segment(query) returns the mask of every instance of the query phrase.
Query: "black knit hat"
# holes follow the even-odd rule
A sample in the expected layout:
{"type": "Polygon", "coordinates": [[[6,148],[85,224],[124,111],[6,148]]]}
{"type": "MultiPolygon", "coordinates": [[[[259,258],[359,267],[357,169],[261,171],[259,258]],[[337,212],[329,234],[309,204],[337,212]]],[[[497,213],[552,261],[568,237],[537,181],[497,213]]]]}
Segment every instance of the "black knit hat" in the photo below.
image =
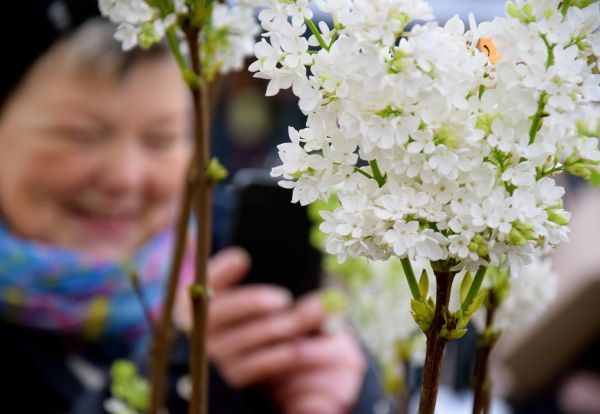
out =
{"type": "Polygon", "coordinates": [[[0,108],[28,71],[33,63],[59,39],[76,29],[89,19],[99,15],[98,0],[0,0],[0,15],[2,19],[0,26],[0,69],[0,108]]]}

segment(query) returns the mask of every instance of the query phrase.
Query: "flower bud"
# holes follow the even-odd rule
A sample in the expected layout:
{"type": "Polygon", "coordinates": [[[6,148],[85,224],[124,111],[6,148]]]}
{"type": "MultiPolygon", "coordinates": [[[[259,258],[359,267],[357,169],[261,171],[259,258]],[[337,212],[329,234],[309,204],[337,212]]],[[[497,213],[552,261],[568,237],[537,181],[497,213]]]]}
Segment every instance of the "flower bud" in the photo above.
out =
{"type": "Polygon", "coordinates": [[[530,240],[536,240],[538,237],[537,232],[536,234],[534,230],[533,232],[533,227],[528,223],[516,223],[512,225],[522,234],[525,239],[530,240]]]}
{"type": "Polygon", "coordinates": [[[223,180],[228,176],[228,172],[226,168],[221,164],[217,158],[212,158],[209,162],[206,171],[206,179],[208,182],[215,183],[219,182],[223,180]]]}
{"type": "Polygon", "coordinates": [[[582,178],[586,180],[590,179],[592,175],[592,172],[589,167],[582,162],[568,166],[565,170],[568,172],[574,175],[582,178]]]}
{"type": "Polygon", "coordinates": [[[527,242],[527,240],[519,230],[514,227],[513,227],[511,231],[507,236],[507,242],[512,245],[519,246],[524,246],[527,242]]]}
{"type": "Polygon", "coordinates": [[[138,36],[139,45],[144,49],[148,49],[156,43],[160,42],[161,38],[155,34],[154,30],[154,26],[152,22],[144,23],[140,32],[138,36]]]}
{"type": "Polygon", "coordinates": [[[491,126],[494,120],[498,119],[500,116],[497,114],[491,114],[485,113],[480,116],[477,119],[475,124],[475,128],[482,130],[487,134],[485,135],[491,134],[492,130],[491,126]]]}
{"type": "Polygon", "coordinates": [[[571,222],[570,221],[568,217],[560,213],[555,209],[550,208],[546,210],[546,211],[548,215],[548,220],[562,226],[567,225],[571,222]]]}
{"type": "Polygon", "coordinates": [[[516,4],[511,2],[509,2],[506,7],[506,11],[509,16],[514,18],[517,19],[522,20],[522,15],[520,10],[516,4]]]}

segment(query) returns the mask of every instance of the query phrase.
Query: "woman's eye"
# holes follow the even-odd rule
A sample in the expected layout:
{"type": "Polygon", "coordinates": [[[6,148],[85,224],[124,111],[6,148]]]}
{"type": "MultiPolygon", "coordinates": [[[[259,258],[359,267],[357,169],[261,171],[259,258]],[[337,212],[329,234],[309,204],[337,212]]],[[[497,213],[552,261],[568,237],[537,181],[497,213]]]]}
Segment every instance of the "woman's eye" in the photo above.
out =
{"type": "Polygon", "coordinates": [[[102,130],[89,128],[75,128],[69,127],[67,128],[62,128],[59,132],[60,136],[64,138],[73,143],[81,145],[94,145],[102,142],[106,135],[102,130]]]}
{"type": "Polygon", "coordinates": [[[179,138],[178,134],[172,133],[160,133],[156,133],[148,134],[145,138],[145,143],[148,148],[155,150],[166,150],[171,148],[175,146],[179,142],[179,138]]]}

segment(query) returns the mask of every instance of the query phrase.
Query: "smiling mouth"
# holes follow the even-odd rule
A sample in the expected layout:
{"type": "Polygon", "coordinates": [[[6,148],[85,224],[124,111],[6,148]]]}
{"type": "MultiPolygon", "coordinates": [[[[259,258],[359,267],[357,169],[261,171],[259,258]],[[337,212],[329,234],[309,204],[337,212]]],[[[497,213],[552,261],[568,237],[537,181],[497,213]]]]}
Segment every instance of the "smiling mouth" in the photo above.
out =
{"type": "Polygon", "coordinates": [[[120,209],[102,210],[94,208],[89,208],[79,205],[74,204],[68,206],[68,211],[82,227],[94,237],[109,238],[122,238],[130,233],[136,221],[138,215],[136,211],[129,209],[120,209]]]}

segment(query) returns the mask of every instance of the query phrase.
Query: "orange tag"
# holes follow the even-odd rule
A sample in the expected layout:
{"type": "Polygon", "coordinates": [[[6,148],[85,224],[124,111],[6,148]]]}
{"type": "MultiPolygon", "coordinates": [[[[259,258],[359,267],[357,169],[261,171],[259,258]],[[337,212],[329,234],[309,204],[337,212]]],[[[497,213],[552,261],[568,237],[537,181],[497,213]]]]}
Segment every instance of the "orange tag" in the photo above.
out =
{"type": "Polygon", "coordinates": [[[478,43],[477,46],[479,50],[487,55],[489,60],[492,64],[496,64],[500,60],[500,56],[498,54],[497,49],[491,38],[481,38],[478,43]]]}

